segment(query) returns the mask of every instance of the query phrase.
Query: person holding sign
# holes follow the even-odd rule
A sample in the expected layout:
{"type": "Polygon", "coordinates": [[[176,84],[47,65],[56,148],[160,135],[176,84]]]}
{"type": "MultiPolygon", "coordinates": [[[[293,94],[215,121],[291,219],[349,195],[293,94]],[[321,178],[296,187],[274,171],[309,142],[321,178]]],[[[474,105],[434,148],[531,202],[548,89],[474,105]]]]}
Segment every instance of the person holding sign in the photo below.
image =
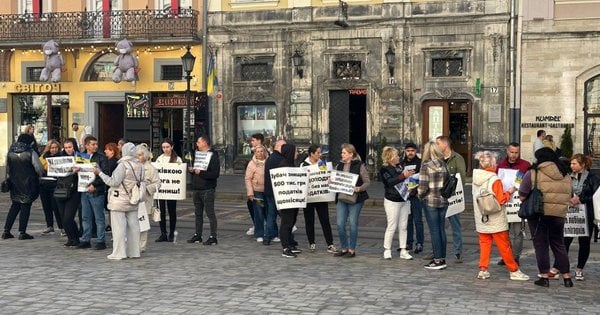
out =
{"type": "Polygon", "coordinates": [[[193,167],[189,165],[188,170],[192,175],[193,200],[195,208],[195,234],[186,242],[190,243],[202,243],[203,221],[203,216],[205,211],[210,223],[210,238],[203,243],[203,245],[217,245],[217,219],[214,208],[215,194],[215,190],[220,172],[220,163],[218,153],[210,148],[210,140],[207,135],[203,135],[197,138],[196,145],[197,149],[192,162],[193,167]],[[198,161],[203,156],[207,159],[198,161]]]}
{"type": "Polygon", "coordinates": [[[54,233],[54,218],[55,216],[58,227],[61,231],[61,236],[65,236],[63,228],[62,222],[56,201],[54,198],[54,191],[56,187],[57,180],[56,177],[47,176],[48,165],[47,158],[57,157],[60,156],[60,150],[61,146],[59,142],[51,138],[47,143],[44,150],[39,159],[45,171],[46,176],[40,177],[40,197],[47,227],[42,233],[42,235],[48,235],[54,233]]]}
{"type": "MultiPolygon", "coordinates": [[[[336,253],[337,249],[333,244],[333,239],[329,216],[328,206],[328,202],[312,202],[307,204],[306,208],[304,209],[305,227],[307,236],[309,243],[309,249],[312,251],[316,250],[314,226],[314,217],[315,211],[317,212],[327,246],[327,251],[331,253],[336,253]]],[[[317,166],[320,170],[327,170],[326,163],[321,158],[321,147],[316,144],[311,144],[308,149],[308,157],[301,163],[300,167],[305,167],[313,165],[317,166]]]]}
{"type": "Polygon", "coordinates": [[[448,205],[448,200],[441,195],[441,190],[444,184],[444,180],[447,175],[447,169],[444,160],[444,156],[435,142],[431,141],[425,145],[422,158],[423,163],[420,170],[419,177],[418,195],[425,205],[425,214],[431,237],[433,252],[433,259],[423,267],[432,270],[441,270],[446,268],[446,247],[445,218],[448,205]]]}
{"type": "Polygon", "coordinates": [[[336,166],[336,170],[359,175],[356,184],[353,188],[354,192],[357,196],[354,204],[349,203],[339,200],[339,192],[336,204],[338,233],[340,240],[340,249],[334,256],[351,258],[355,257],[355,251],[357,243],[359,220],[359,216],[365,200],[370,197],[366,191],[370,184],[370,179],[367,170],[355,148],[352,144],[344,143],[341,147],[341,162],[336,166]],[[346,227],[349,224],[349,237],[347,236],[346,227]]]}
{"type": "MultiPolygon", "coordinates": [[[[159,205],[161,213],[161,221],[159,222],[161,233],[160,237],[154,241],[156,242],[174,242],[174,233],[176,229],[177,217],[176,208],[177,204],[177,200],[159,200],[159,205]],[[167,236],[166,221],[167,209],[169,216],[169,232],[167,236]]],[[[177,154],[173,148],[174,144],[170,138],[164,138],[161,147],[163,152],[156,160],[157,163],[175,163],[179,164],[182,163],[182,159],[177,154]]]]}
{"type": "Polygon", "coordinates": [[[383,165],[379,172],[380,176],[385,188],[384,203],[384,207],[387,219],[387,226],[384,237],[384,259],[392,259],[391,249],[394,233],[398,229],[399,238],[400,258],[408,260],[413,258],[406,248],[408,218],[410,211],[410,201],[404,199],[396,188],[396,185],[401,184],[414,174],[414,169],[405,169],[399,165],[399,154],[398,150],[392,147],[387,146],[382,149],[382,155],[383,165]]]}
{"type": "MultiPolygon", "coordinates": [[[[301,250],[297,248],[297,243],[294,238],[293,231],[292,231],[297,219],[297,215],[299,210],[298,208],[292,208],[288,209],[282,209],[278,211],[281,218],[281,222],[279,232],[282,248],[283,248],[282,257],[291,258],[296,257],[298,253],[301,253],[301,250]]],[[[285,144],[281,146],[281,155],[284,157],[279,166],[280,167],[294,167],[294,162],[298,155],[298,153],[295,145],[291,144],[285,144]]]]}
{"type": "MultiPolygon", "coordinates": [[[[531,165],[529,162],[520,157],[520,143],[513,142],[508,145],[506,152],[506,156],[503,160],[499,162],[496,171],[497,172],[501,169],[507,169],[518,170],[518,173],[525,174],[531,165]]],[[[523,249],[524,231],[523,219],[521,222],[508,222],[509,230],[509,235],[513,256],[516,262],[519,263],[520,257],[523,249]]],[[[498,263],[498,265],[504,265],[504,261],[501,259],[498,263]]]]}
{"type": "MultiPolygon", "coordinates": [[[[582,154],[576,154],[571,158],[570,165],[572,172],[570,175],[572,179],[573,196],[571,199],[571,206],[585,205],[585,211],[588,235],[585,235],[577,237],[579,245],[578,256],[575,279],[579,281],[584,281],[583,270],[590,254],[591,233],[594,227],[594,210],[592,197],[596,191],[600,186],[600,177],[589,171],[592,164],[591,158],[582,154]]],[[[558,278],[559,270],[556,261],[550,272],[549,278],[558,278]]],[[[565,237],[564,239],[567,255],[574,237],[565,237]]]]}
{"type": "MultiPolygon", "coordinates": [[[[407,236],[407,240],[406,249],[410,251],[412,248],[413,241],[416,239],[414,250],[414,254],[417,254],[423,251],[424,236],[423,213],[423,206],[416,194],[416,189],[413,189],[409,197],[411,212],[408,217],[407,236]]],[[[400,164],[403,168],[409,168],[414,167],[414,177],[418,178],[418,174],[420,170],[421,163],[421,159],[417,154],[417,144],[410,142],[405,145],[404,152],[404,157],[401,159],[400,164]]],[[[399,247],[397,250],[402,251],[399,247]]]]}
{"type": "Polygon", "coordinates": [[[549,148],[541,148],[534,153],[537,161],[525,175],[519,189],[519,194],[522,201],[526,199],[534,185],[534,180],[543,195],[543,204],[544,216],[533,218],[527,220],[531,233],[536,256],[537,264],[541,277],[533,283],[538,286],[549,287],[549,278],[554,276],[550,269],[549,247],[553,251],[559,272],[562,274],[565,287],[572,287],[573,283],[570,277],[569,259],[564,241],[564,226],[568,207],[571,201],[572,194],[571,179],[568,175],[568,171],[564,169],[555,152],[549,148]]]}
{"type": "MultiPolygon", "coordinates": [[[[71,186],[70,191],[71,192],[60,198],[56,194],[56,189],[55,192],[55,197],[62,221],[62,224],[68,239],[64,246],[67,247],[76,247],[80,245],[79,236],[79,230],[77,225],[75,219],[81,200],[81,193],[77,191],[78,181],[78,176],[71,171],[63,177],[58,177],[57,182],[57,188],[62,187],[67,187],[71,186]]],[[[74,138],[67,138],[63,144],[63,149],[61,153],[61,157],[70,157],[73,164],[78,151],[77,140],[74,138]]]]}
{"type": "Polygon", "coordinates": [[[505,191],[502,182],[495,172],[496,164],[496,155],[488,151],[476,152],[475,158],[479,161],[479,169],[473,170],[473,199],[475,224],[479,239],[480,256],[479,263],[479,272],[476,279],[486,279],[490,278],[490,274],[488,270],[492,246],[492,242],[495,242],[498,250],[505,263],[506,267],[509,271],[511,280],[520,280],[524,281],[529,280],[528,276],[520,271],[518,263],[514,259],[511,248],[508,231],[508,219],[504,206],[510,199],[513,193],[517,190],[514,186],[505,191]],[[498,212],[483,216],[476,200],[482,190],[492,192],[496,200],[502,209],[498,212]]]}

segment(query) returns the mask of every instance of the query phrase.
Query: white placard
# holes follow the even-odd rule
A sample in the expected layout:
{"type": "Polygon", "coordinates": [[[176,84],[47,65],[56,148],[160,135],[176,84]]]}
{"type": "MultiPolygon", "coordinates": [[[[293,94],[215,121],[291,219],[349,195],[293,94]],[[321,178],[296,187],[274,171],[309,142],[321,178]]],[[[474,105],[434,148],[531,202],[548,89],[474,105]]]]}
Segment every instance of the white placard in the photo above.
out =
{"type": "Polygon", "coordinates": [[[589,236],[586,208],[585,204],[580,204],[576,206],[569,206],[566,219],[564,226],[564,237],[570,237],[589,236]]]}
{"type": "Polygon", "coordinates": [[[348,172],[341,171],[335,170],[331,170],[331,181],[329,185],[330,191],[335,192],[351,195],[354,193],[354,189],[360,175],[348,172]]]}
{"type": "Polygon", "coordinates": [[[521,182],[518,178],[517,173],[518,175],[518,170],[512,169],[501,168],[499,169],[498,170],[498,176],[501,180],[503,185],[503,190],[506,191],[513,187],[519,188],[521,182]]]}
{"type": "Polygon", "coordinates": [[[206,170],[207,170],[208,167],[213,153],[209,151],[205,152],[199,151],[195,151],[195,157],[194,162],[193,169],[206,170]]]}
{"type": "Polygon", "coordinates": [[[157,162],[151,164],[157,169],[161,183],[160,187],[154,195],[154,199],[169,200],[186,200],[186,173],[187,165],[184,163],[155,163],[157,162]]]}
{"type": "Polygon", "coordinates": [[[464,189],[462,179],[459,172],[455,175],[458,181],[456,188],[455,194],[448,199],[449,205],[447,210],[446,217],[447,218],[460,213],[465,210],[465,206],[464,189]]]}
{"type": "Polygon", "coordinates": [[[271,182],[274,194],[276,206],[277,210],[296,208],[306,208],[308,184],[308,172],[304,169],[297,167],[282,167],[269,170],[270,172],[271,182]]]}
{"type": "Polygon", "coordinates": [[[600,219],[600,186],[595,192],[593,196],[593,200],[594,216],[596,222],[593,223],[596,224],[600,219]]]}
{"type": "Polygon", "coordinates": [[[406,179],[402,182],[395,185],[394,187],[399,193],[402,198],[406,201],[407,201],[410,195],[411,190],[412,190],[418,187],[419,175],[419,173],[416,173],[406,179]]]}
{"type": "Polygon", "coordinates": [[[321,202],[329,202],[335,200],[335,192],[330,191],[329,184],[329,180],[331,175],[332,165],[331,161],[326,164],[321,166],[313,165],[302,167],[308,171],[308,180],[307,201],[308,203],[321,202]]]}
{"type": "Polygon", "coordinates": [[[65,177],[73,173],[71,168],[75,165],[75,158],[72,156],[63,156],[61,157],[55,157],[45,158],[48,164],[48,168],[47,175],[54,177],[65,177]]]}
{"type": "Polygon", "coordinates": [[[140,232],[142,232],[150,230],[150,224],[147,213],[145,202],[140,202],[138,205],[138,218],[140,226],[140,232]]]}
{"type": "Polygon", "coordinates": [[[505,205],[506,215],[507,213],[507,218],[509,223],[520,222],[523,220],[518,216],[518,212],[520,208],[521,204],[521,200],[520,200],[518,191],[515,191],[511,196],[509,200],[505,205]]]}
{"type": "Polygon", "coordinates": [[[95,162],[94,164],[89,163],[91,164],[77,164],[78,169],[79,167],[78,178],[78,187],[77,191],[80,192],[87,192],[87,188],[94,180],[96,176],[93,171],[95,166],[95,162]]]}

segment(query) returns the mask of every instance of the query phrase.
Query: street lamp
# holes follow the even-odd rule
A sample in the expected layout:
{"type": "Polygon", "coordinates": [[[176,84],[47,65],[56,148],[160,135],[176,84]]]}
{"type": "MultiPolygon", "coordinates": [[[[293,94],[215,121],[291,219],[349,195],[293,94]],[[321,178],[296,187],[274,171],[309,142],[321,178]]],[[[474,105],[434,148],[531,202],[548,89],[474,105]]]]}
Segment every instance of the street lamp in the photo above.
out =
{"type": "Polygon", "coordinates": [[[190,155],[192,151],[191,144],[193,143],[192,138],[191,129],[192,131],[190,97],[191,92],[190,89],[191,73],[194,67],[196,57],[190,53],[190,46],[186,46],[187,51],[181,58],[183,70],[186,74],[185,78],[187,83],[186,92],[186,104],[187,114],[186,120],[188,124],[187,135],[187,148],[190,155]]]}
{"type": "Polygon", "coordinates": [[[386,62],[388,66],[388,70],[391,78],[392,77],[394,76],[395,58],[395,53],[391,46],[390,46],[385,54],[386,62]]]}
{"type": "Polygon", "coordinates": [[[302,67],[304,64],[304,58],[302,53],[298,50],[297,49],[291,58],[292,62],[292,63],[295,68],[297,76],[301,79],[303,78],[303,71],[302,67]]]}

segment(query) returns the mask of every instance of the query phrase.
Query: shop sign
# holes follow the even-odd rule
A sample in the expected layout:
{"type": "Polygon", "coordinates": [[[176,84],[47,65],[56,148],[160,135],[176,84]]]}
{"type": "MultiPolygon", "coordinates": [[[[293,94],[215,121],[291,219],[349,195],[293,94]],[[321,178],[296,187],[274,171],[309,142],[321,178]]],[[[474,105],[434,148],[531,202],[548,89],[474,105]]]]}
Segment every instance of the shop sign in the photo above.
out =
{"type": "Polygon", "coordinates": [[[183,108],[187,106],[187,102],[185,97],[152,97],[153,108],[166,108],[164,107],[173,108],[183,108]]]}
{"type": "Polygon", "coordinates": [[[350,89],[349,92],[350,95],[367,95],[368,93],[367,89],[350,89]]]}
{"type": "Polygon", "coordinates": [[[535,116],[535,122],[525,122],[521,123],[521,128],[538,128],[536,129],[545,128],[558,128],[563,129],[569,127],[574,129],[575,123],[567,123],[561,122],[562,118],[560,115],[546,115],[544,116],[535,116]]]}
{"type": "Polygon", "coordinates": [[[16,84],[15,86],[15,90],[19,93],[42,93],[59,92],[61,91],[61,87],[60,83],[46,83],[42,84],[16,84]]]}

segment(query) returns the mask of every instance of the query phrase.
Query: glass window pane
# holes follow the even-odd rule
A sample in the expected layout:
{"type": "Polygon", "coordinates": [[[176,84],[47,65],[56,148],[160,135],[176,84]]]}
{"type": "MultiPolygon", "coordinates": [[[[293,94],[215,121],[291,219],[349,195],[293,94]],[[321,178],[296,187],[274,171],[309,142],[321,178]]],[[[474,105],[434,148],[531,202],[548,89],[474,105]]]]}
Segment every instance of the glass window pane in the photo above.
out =
{"type": "Polygon", "coordinates": [[[162,65],[161,68],[161,80],[173,81],[176,80],[182,80],[183,78],[183,72],[182,65],[162,65]]]}
{"type": "Polygon", "coordinates": [[[117,55],[113,53],[109,53],[102,55],[95,60],[92,65],[89,66],[87,71],[84,76],[84,81],[111,81],[114,68],[114,62],[117,57],[117,55]]]}
{"type": "Polygon", "coordinates": [[[587,107],[587,114],[600,114],[600,76],[596,76],[585,83],[585,103],[587,107]]]}
{"type": "Polygon", "coordinates": [[[241,105],[237,106],[237,155],[241,155],[250,156],[252,153],[250,143],[251,136],[258,133],[263,134],[265,141],[265,146],[267,146],[275,140],[276,120],[276,105],[260,104],[256,105],[241,105]]]}
{"type": "Polygon", "coordinates": [[[45,145],[48,139],[47,111],[48,105],[48,95],[15,95],[13,98],[13,105],[14,109],[13,114],[14,128],[13,133],[16,139],[20,133],[26,131],[28,126],[31,125],[35,128],[34,135],[38,145],[45,145]]]}

